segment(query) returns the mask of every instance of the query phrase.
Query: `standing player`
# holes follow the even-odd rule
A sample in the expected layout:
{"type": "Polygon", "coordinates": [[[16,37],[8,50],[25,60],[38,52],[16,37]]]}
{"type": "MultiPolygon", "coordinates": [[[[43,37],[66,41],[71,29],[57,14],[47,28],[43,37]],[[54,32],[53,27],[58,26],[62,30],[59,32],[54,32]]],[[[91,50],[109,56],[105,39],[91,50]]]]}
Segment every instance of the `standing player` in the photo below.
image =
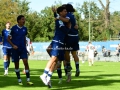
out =
{"type": "MultiPolygon", "coordinates": [[[[27,36],[26,39],[26,44],[27,52],[28,52],[27,54],[29,57],[30,53],[30,40],[27,36]]],[[[23,71],[23,74],[25,74],[25,68],[23,71]]]]}
{"type": "Polygon", "coordinates": [[[13,47],[12,50],[12,61],[14,62],[16,75],[17,75],[18,83],[19,85],[23,85],[22,82],[20,75],[19,64],[19,60],[22,59],[25,67],[26,76],[27,80],[27,84],[29,85],[33,85],[32,81],[31,83],[30,80],[30,75],[29,68],[28,59],[26,45],[26,41],[27,29],[24,25],[25,23],[25,19],[23,15],[19,15],[17,18],[17,20],[18,24],[13,26],[11,29],[10,35],[8,37],[8,41],[11,45],[13,47]],[[13,37],[12,38],[12,39],[9,38],[13,37]]]}
{"type": "MultiPolygon", "coordinates": [[[[52,41],[51,45],[52,49],[50,54],[51,58],[48,62],[45,69],[44,68],[44,72],[40,77],[45,85],[49,85],[47,86],[51,87],[50,78],[51,80],[52,74],[53,73],[56,63],[57,65],[57,60],[61,60],[59,57],[60,54],[63,54],[64,43],[65,35],[67,34],[68,30],[69,30],[61,20],[56,20],[55,25],[56,23],[55,31],[56,29],[55,34],[55,35],[52,41]]],[[[67,12],[65,7],[60,6],[60,7],[57,8],[57,13],[62,17],[66,17],[67,12]]]]}
{"type": "Polygon", "coordinates": [[[90,42],[89,42],[87,47],[88,55],[89,66],[93,66],[94,62],[94,52],[95,48],[93,44],[90,42]]]}
{"type": "Polygon", "coordinates": [[[3,40],[3,46],[2,50],[3,48],[4,60],[4,68],[5,72],[4,70],[4,75],[8,75],[8,70],[10,63],[11,51],[12,47],[7,40],[8,36],[10,32],[10,22],[7,22],[6,25],[6,30],[5,28],[2,32],[2,39],[4,39],[0,41],[2,42],[3,40]]]}

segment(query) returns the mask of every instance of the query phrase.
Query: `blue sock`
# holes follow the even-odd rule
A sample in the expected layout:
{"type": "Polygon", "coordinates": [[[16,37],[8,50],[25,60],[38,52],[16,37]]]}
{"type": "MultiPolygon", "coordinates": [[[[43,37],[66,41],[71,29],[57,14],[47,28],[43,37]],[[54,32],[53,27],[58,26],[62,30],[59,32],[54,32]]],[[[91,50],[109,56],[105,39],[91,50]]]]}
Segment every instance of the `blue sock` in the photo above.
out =
{"type": "Polygon", "coordinates": [[[76,71],[80,71],[79,68],[79,62],[77,62],[75,63],[76,69],[76,71]]]}
{"type": "Polygon", "coordinates": [[[16,74],[18,79],[22,79],[20,77],[20,70],[19,69],[15,69],[16,74]]]}
{"type": "Polygon", "coordinates": [[[8,62],[6,61],[4,61],[4,70],[8,70],[7,69],[8,62]]]}
{"type": "Polygon", "coordinates": [[[51,79],[53,72],[49,71],[48,74],[47,80],[49,81],[51,79]]]}
{"type": "Polygon", "coordinates": [[[62,78],[62,72],[61,68],[58,68],[57,71],[58,77],[61,78],[62,78]]]}
{"type": "Polygon", "coordinates": [[[45,67],[43,75],[46,77],[48,74],[49,70],[50,69],[46,68],[45,67]]]}

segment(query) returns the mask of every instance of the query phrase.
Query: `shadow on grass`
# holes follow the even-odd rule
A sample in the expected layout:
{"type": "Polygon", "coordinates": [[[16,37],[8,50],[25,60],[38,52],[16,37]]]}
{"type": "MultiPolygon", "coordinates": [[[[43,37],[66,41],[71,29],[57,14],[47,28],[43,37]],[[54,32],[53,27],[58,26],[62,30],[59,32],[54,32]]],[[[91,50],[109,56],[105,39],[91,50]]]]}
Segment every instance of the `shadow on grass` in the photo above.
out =
{"type": "MultiPolygon", "coordinates": [[[[63,77],[63,82],[60,86],[58,83],[58,77],[53,75],[52,80],[53,90],[58,90],[73,89],[86,87],[93,86],[103,86],[110,85],[114,83],[119,83],[120,81],[120,80],[111,80],[109,79],[107,80],[103,78],[110,77],[115,77],[120,75],[118,74],[99,74],[101,75],[91,76],[83,76],[77,77],[77,78],[73,76],[72,79],[73,80],[69,83],[66,82],[64,78],[66,77],[63,77]]],[[[0,73],[0,88],[7,88],[9,86],[15,86],[27,88],[37,88],[46,87],[41,80],[40,81],[39,75],[43,73],[43,69],[32,69],[31,72],[31,81],[35,84],[32,86],[28,86],[26,82],[26,77],[21,71],[21,78],[23,82],[24,85],[23,86],[19,86],[17,83],[17,79],[13,68],[10,69],[10,74],[7,76],[5,76],[1,75],[1,73],[4,73],[2,72],[0,73]]],[[[1,67],[0,70],[1,71],[1,67]]]]}

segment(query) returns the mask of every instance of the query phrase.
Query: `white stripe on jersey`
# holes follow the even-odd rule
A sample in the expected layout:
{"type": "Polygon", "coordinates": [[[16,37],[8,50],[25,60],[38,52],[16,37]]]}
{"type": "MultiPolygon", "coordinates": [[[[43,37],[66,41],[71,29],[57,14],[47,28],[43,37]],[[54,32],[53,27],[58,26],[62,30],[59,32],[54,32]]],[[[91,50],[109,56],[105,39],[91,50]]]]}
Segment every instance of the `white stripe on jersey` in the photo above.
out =
{"type": "Polygon", "coordinates": [[[76,35],[68,34],[68,36],[78,36],[78,34],[76,35]]]}
{"type": "Polygon", "coordinates": [[[56,40],[52,40],[52,41],[57,42],[61,44],[65,44],[64,43],[56,40]]]}
{"type": "Polygon", "coordinates": [[[4,47],[8,48],[12,48],[13,47],[3,46],[4,47]]]}

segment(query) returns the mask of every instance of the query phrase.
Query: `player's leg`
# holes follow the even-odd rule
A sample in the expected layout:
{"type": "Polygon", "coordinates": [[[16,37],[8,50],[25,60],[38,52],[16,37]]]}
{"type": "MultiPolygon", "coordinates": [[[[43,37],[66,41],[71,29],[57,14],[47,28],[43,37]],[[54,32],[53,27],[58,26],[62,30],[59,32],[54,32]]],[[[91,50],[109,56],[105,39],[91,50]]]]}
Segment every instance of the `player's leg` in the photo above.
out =
{"type": "Polygon", "coordinates": [[[49,55],[50,56],[51,56],[50,53],[52,48],[51,45],[51,43],[47,48],[46,50],[49,55]]]}
{"type": "Polygon", "coordinates": [[[44,71],[42,75],[40,75],[40,77],[43,82],[45,85],[51,84],[49,83],[50,79],[52,77],[52,74],[54,70],[56,65],[57,57],[56,56],[51,56],[50,60],[48,62],[45,68],[44,71]],[[49,76],[48,78],[47,76],[49,76]],[[53,66],[52,66],[53,65],[53,66]],[[49,75],[48,74],[49,74],[49,75]]]}
{"type": "Polygon", "coordinates": [[[5,47],[3,47],[3,49],[4,57],[3,55],[4,61],[4,75],[8,75],[8,70],[10,62],[10,57],[8,56],[9,54],[9,52],[7,48],[5,47]]]}
{"type": "Polygon", "coordinates": [[[94,57],[92,58],[91,59],[92,67],[94,63],[94,57]]]}
{"type": "Polygon", "coordinates": [[[78,52],[77,51],[79,50],[79,46],[78,37],[74,37],[73,39],[75,39],[72,45],[72,48],[71,53],[74,59],[76,70],[75,76],[78,77],[80,73],[79,62],[78,52]]]}
{"type": "Polygon", "coordinates": [[[22,82],[20,75],[19,64],[19,54],[18,50],[12,49],[12,62],[14,62],[15,70],[16,75],[18,80],[18,84],[21,85],[23,85],[22,82]]]}
{"type": "Polygon", "coordinates": [[[9,50],[8,48],[8,53],[7,57],[8,59],[7,70],[9,69],[10,64],[10,60],[12,52],[11,49],[12,51],[11,47],[9,50]]]}
{"type": "Polygon", "coordinates": [[[66,60],[63,60],[64,69],[65,73],[65,76],[67,76],[67,69],[66,60]]]}
{"type": "Polygon", "coordinates": [[[4,75],[8,75],[8,59],[7,55],[4,55],[4,75]]]}
{"type": "Polygon", "coordinates": [[[71,51],[71,53],[74,59],[76,68],[76,72],[75,76],[78,77],[80,73],[79,62],[79,58],[77,54],[77,51],[71,51]]]}
{"type": "Polygon", "coordinates": [[[48,73],[47,78],[46,77],[47,81],[46,79],[48,87],[51,88],[52,87],[51,84],[51,78],[54,71],[54,69],[57,63],[57,59],[58,60],[56,56],[55,55],[56,60],[54,62],[51,66],[48,73]]]}
{"type": "Polygon", "coordinates": [[[91,57],[88,57],[89,66],[93,66],[92,65],[91,57]]]}
{"type": "Polygon", "coordinates": [[[33,85],[33,84],[30,80],[30,71],[28,61],[28,59],[22,59],[25,67],[25,72],[27,80],[27,84],[29,85],[33,85]]]}
{"type": "Polygon", "coordinates": [[[61,84],[62,82],[62,76],[61,63],[63,61],[58,61],[57,64],[57,72],[59,80],[58,84],[61,84]]]}
{"type": "Polygon", "coordinates": [[[66,66],[69,73],[72,69],[70,61],[70,51],[65,51],[65,56],[66,66]]]}
{"type": "Polygon", "coordinates": [[[27,80],[27,84],[29,85],[33,85],[33,84],[30,80],[30,71],[29,67],[28,60],[27,50],[25,49],[23,49],[21,53],[20,57],[23,61],[23,62],[25,69],[26,76],[27,80]]]}

